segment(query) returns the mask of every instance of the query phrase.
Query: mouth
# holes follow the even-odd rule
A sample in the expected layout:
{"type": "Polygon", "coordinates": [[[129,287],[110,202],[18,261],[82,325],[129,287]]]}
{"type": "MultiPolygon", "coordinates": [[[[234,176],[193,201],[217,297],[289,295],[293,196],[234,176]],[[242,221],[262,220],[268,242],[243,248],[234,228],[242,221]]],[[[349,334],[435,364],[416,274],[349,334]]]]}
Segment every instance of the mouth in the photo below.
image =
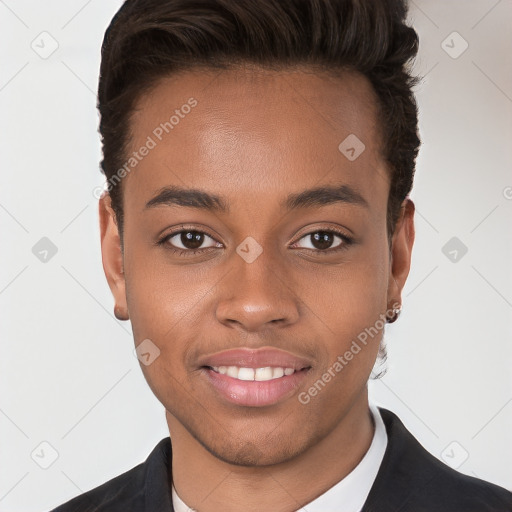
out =
{"type": "Polygon", "coordinates": [[[200,369],[210,388],[214,393],[217,399],[234,405],[255,408],[272,406],[283,402],[294,396],[310,371],[311,367],[296,369],[289,367],[265,367],[257,368],[230,366],[223,366],[217,367],[205,366],[200,369]]]}
{"type": "Polygon", "coordinates": [[[244,381],[254,381],[259,382],[270,381],[293,375],[295,373],[310,369],[312,367],[305,367],[297,369],[290,367],[270,366],[257,368],[233,366],[206,366],[202,368],[208,369],[219,374],[224,375],[237,380],[244,381]]]}
{"type": "Polygon", "coordinates": [[[312,362],[289,352],[272,347],[265,347],[257,349],[252,349],[243,347],[220,352],[206,356],[198,361],[201,373],[217,399],[241,406],[254,407],[261,407],[273,405],[288,399],[293,396],[312,368],[312,362]]]}

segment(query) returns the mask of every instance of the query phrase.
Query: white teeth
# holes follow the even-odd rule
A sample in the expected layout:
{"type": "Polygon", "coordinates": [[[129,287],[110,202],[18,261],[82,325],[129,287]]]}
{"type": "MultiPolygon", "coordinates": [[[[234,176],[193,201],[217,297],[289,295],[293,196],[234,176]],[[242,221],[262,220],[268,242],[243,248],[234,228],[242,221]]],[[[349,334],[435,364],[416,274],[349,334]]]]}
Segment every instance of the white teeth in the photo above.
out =
{"type": "Polygon", "coordinates": [[[230,377],[234,378],[238,378],[238,368],[234,366],[228,366],[227,369],[226,374],[230,377]]]}
{"type": "Polygon", "coordinates": [[[244,381],[267,381],[291,375],[296,371],[292,368],[274,367],[266,367],[254,369],[252,368],[232,366],[221,366],[217,367],[212,367],[213,370],[221,374],[244,381]]]}
{"type": "Polygon", "coordinates": [[[273,377],[273,371],[271,367],[266,367],[264,368],[260,368],[256,369],[255,374],[254,380],[259,381],[264,381],[271,380],[273,377]]]}
{"type": "Polygon", "coordinates": [[[283,376],[284,374],[284,369],[280,367],[277,367],[273,368],[273,373],[272,377],[275,378],[279,378],[283,376]]]}
{"type": "MultiPolygon", "coordinates": [[[[245,368],[243,367],[238,369],[238,377],[235,377],[239,379],[239,380],[250,381],[254,380],[255,376],[255,370],[252,368],[245,368]]],[[[237,368],[235,367],[231,367],[235,369],[237,368]]]]}

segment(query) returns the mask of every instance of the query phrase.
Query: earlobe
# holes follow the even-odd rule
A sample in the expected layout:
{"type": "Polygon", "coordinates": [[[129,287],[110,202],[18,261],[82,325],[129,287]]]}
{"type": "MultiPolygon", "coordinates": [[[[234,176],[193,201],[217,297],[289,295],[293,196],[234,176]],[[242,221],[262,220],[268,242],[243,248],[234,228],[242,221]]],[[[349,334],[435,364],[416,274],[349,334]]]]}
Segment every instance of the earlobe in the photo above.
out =
{"type": "Polygon", "coordinates": [[[128,320],[129,316],[126,298],[126,290],[121,245],[115,213],[111,206],[111,198],[109,194],[105,194],[99,200],[99,214],[102,262],[106,278],[115,301],[114,314],[118,320],[128,320]]]}
{"type": "Polygon", "coordinates": [[[415,205],[411,199],[406,198],[402,204],[399,220],[397,222],[393,236],[391,248],[390,271],[388,286],[388,309],[392,310],[396,308],[396,304],[401,304],[401,294],[409,273],[413,246],[415,237],[414,220],[415,205]]]}

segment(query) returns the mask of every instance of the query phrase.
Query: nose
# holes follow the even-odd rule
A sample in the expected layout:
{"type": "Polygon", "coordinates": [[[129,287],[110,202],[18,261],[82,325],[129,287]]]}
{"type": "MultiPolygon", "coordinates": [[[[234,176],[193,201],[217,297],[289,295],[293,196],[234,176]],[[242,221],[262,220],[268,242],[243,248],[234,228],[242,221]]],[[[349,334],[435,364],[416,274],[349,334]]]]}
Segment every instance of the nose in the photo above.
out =
{"type": "Polygon", "coordinates": [[[264,251],[254,262],[248,263],[235,254],[231,270],[218,286],[220,286],[219,300],[216,306],[216,316],[218,321],[229,327],[234,327],[249,332],[260,332],[274,325],[284,327],[297,322],[300,312],[299,306],[300,302],[287,272],[283,269],[264,251]]]}

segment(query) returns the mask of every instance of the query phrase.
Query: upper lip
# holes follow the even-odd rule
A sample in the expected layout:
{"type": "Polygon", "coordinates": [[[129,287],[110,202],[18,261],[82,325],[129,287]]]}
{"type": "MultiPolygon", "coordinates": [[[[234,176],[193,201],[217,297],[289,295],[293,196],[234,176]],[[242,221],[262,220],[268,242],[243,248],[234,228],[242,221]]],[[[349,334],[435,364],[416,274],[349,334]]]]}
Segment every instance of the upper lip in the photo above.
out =
{"type": "Polygon", "coordinates": [[[224,351],[202,357],[199,361],[199,365],[205,367],[234,366],[252,368],[276,367],[291,368],[298,370],[311,367],[311,363],[306,359],[282,350],[270,347],[265,347],[259,349],[239,348],[224,351]]]}

